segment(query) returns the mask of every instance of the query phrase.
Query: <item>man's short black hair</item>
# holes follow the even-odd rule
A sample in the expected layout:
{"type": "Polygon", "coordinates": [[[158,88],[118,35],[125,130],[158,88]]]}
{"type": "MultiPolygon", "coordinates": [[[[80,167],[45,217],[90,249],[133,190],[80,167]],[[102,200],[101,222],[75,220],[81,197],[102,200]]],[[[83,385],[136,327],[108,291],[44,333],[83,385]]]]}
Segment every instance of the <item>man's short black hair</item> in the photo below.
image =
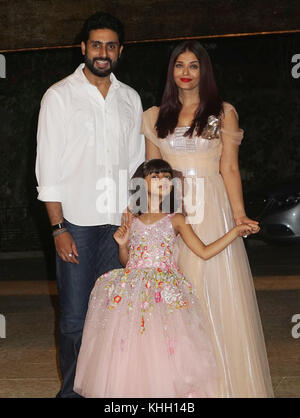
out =
{"type": "Polygon", "coordinates": [[[91,30],[102,29],[109,29],[117,33],[119,40],[121,46],[124,42],[124,28],[122,24],[119,19],[107,13],[103,12],[97,12],[89,17],[85,22],[82,31],[82,41],[86,43],[89,38],[90,32],[91,30]]]}

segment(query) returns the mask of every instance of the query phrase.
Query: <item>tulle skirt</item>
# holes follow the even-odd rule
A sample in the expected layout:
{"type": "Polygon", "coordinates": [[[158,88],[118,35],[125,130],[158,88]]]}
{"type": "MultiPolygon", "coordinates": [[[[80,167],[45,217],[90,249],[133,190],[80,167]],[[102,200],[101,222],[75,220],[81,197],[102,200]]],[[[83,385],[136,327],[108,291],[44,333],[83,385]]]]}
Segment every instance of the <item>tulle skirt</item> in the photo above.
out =
{"type": "MultiPolygon", "coordinates": [[[[179,237],[178,242],[178,265],[187,279],[191,282],[200,301],[206,321],[209,325],[211,338],[217,358],[221,378],[218,397],[273,397],[273,392],[262,326],[252,277],[242,237],[238,238],[222,252],[208,261],[204,261],[192,253],[179,237]]],[[[204,216],[201,223],[192,225],[193,229],[202,241],[207,244],[217,239],[234,226],[234,221],[230,205],[222,177],[218,174],[204,178],[204,192],[202,204],[204,209],[204,216]]]]}
{"type": "Polygon", "coordinates": [[[85,397],[147,398],[158,397],[174,398],[195,397],[214,397],[218,394],[219,380],[218,368],[213,348],[209,340],[198,299],[194,296],[192,287],[179,271],[161,271],[161,269],[149,268],[150,269],[113,270],[98,279],[91,294],[77,366],[74,389],[78,393],[85,397]]]}

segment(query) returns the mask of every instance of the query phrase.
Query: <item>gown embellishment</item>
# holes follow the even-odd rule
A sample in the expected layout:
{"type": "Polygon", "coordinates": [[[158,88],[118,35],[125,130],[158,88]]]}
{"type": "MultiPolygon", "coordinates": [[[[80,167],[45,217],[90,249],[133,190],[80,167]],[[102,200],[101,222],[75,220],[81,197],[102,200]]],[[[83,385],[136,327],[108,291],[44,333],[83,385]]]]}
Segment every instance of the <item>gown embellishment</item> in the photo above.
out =
{"type": "Polygon", "coordinates": [[[201,135],[203,138],[211,140],[212,139],[219,138],[220,136],[220,119],[213,115],[212,115],[208,117],[208,119],[207,124],[203,130],[201,135]]]}

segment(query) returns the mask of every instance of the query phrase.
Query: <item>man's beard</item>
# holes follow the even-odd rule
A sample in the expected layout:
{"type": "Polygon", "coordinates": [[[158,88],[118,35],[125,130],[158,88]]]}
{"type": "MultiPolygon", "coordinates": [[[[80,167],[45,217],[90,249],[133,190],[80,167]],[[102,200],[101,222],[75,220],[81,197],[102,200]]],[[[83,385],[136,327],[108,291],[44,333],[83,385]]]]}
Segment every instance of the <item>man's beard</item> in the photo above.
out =
{"type": "Polygon", "coordinates": [[[94,58],[91,60],[86,56],[88,55],[84,55],[84,62],[88,69],[95,75],[99,77],[106,77],[110,75],[116,68],[118,64],[119,60],[119,58],[114,62],[113,63],[110,57],[102,58],[104,57],[98,57],[94,58]],[[95,61],[98,61],[96,60],[100,60],[100,61],[109,63],[109,67],[104,69],[96,68],[94,65],[95,61]]]}

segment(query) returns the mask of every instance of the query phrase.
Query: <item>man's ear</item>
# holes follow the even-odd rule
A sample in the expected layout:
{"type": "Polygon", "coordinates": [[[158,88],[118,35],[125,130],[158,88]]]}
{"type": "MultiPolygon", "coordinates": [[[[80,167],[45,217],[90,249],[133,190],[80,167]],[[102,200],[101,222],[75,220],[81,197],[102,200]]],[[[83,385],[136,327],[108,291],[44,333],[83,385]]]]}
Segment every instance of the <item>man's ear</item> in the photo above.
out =
{"type": "Polygon", "coordinates": [[[85,42],[82,41],[81,44],[81,49],[82,55],[85,55],[86,50],[86,46],[85,42]]]}
{"type": "Polygon", "coordinates": [[[121,45],[119,51],[119,58],[121,55],[124,47],[123,46],[123,45],[121,45]]]}

